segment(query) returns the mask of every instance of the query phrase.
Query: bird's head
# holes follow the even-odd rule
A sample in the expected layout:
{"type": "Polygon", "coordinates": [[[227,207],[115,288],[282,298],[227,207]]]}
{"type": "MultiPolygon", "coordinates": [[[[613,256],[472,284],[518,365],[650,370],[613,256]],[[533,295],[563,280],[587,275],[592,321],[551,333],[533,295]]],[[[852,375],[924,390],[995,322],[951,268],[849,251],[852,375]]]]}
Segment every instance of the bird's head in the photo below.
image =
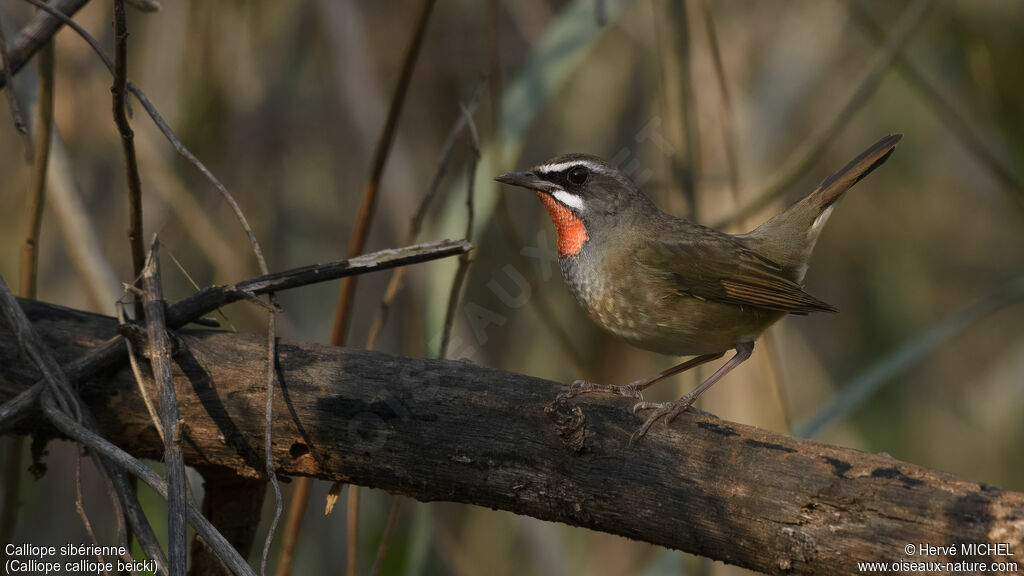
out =
{"type": "Polygon", "coordinates": [[[616,225],[622,214],[634,204],[637,197],[643,196],[632,182],[616,168],[596,156],[581,154],[569,154],[554,158],[536,166],[525,172],[515,172],[502,175],[494,178],[499,182],[534,190],[548,211],[557,231],[559,254],[563,256],[577,256],[589,239],[597,232],[604,231],[616,225]]]}

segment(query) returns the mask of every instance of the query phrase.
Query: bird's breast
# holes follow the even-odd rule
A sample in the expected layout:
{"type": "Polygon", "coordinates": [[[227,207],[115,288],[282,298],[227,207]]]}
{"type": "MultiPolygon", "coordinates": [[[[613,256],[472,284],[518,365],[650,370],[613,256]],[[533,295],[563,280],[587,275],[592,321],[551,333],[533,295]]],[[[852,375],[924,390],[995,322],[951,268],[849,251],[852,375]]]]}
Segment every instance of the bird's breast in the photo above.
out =
{"type": "Polygon", "coordinates": [[[577,301],[600,326],[618,336],[630,341],[641,339],[640,324],[646,316],[645,305],[630,298],[628,291],[623,291],[618,278],[613,278],[588,258],[571,256],[560,256],[559,260],[563,278],[567,288],[577,301]]]}

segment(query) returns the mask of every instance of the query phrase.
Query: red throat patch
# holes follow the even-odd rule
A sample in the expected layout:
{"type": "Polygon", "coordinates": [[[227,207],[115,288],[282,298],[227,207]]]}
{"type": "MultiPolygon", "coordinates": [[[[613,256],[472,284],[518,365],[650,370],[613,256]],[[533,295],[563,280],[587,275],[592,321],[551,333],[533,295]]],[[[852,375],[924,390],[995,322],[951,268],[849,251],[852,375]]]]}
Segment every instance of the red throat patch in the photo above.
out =
{"type": "Polygon", "coordinates": [[[567,208],[545,193],[536,192],[546,208],[555,226],[558,238],[558,248],[560,256],[576,256],[588,238],[588,234],[582,221],[578,218],[567,208]]]}

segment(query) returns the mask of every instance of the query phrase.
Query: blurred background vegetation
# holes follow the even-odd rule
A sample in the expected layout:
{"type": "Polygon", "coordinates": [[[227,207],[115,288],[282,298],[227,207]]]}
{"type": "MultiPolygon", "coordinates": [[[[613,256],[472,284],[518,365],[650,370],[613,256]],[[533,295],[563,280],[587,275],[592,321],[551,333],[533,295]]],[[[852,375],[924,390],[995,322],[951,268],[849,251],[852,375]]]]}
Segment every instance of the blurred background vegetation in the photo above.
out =
{"type": "MultiPolygon", "coordinates": [[[[399,246],[439,164],[438,152],[461,108],[482,90],[476,114],[483,157],[476,177],[475,255],[455,326],[452,354],[481,364],[566,382],[581,376],[623,383],[677,361],[637,350],[599,331],[571,299],[551,261],[530,256],[555,249],[549,217],[530,193],[497,187],[492,176],[567,152],[591,152],[618,162],[668,212],[743,232],[786,206],[885,133],[906,134],[891,161],[849,193],[826,226],[807,276],[807,291],[841,308],[841,314],[789,318],[770,330],[752,359],[701,399],[701,407],[725,418],[780,431],[803,431],[831,405],[836,410],[814,430],[819,440],[877,452],[1008,489],[1024,490],[1024,306],[1019,305],[1024,257],[1024,76],[1020,72],[1024,5],[1010,0],[926,2],[667,0],[441,0],[434,9],[384,176],[368,250],[399,246]],[[781,193],[752,215],[730,218],[778,182],[781,193]],[[908,34],[904,45],[892,38],[902,25],[908,34]],[[860,391],[831,402],[852,384],[860,391]]],[[[184,142],[230,188],[251,221],[273,271],[344,257],[369,167],[420,1],[167,2],[158,14],[129,13],[129,77],[143,88],[184,142]]],[[[120,142],[110,112],[110,76],[81,39],[66,29],[57,36],[55,119],[66,152],[63,173],[81,205],[51,195],[42,221],[39,299],[112,315],[122,282],[132,278],[127,238],[127,196],[120,142]],[[93,234],[106,263],[87,276],[74,255],[85,242],[93,234]],[[72,232],[60,210],[84,212],[92,230],[72,232]]],[[[383,574],[735,574],[743,570],[603,534],[460,504],[406,502],[401,511],[383,574]]],[[[136,104],[134,120],[143,188],[145,228],[199,285],[228,282],[259,274],[244,235],[215,189],[179,157],[136,104]]],[[[376,348],[413,356],[436,356],[455,261],[413,266],[376,348]]],[[[56,545],[87,540],[74,511],[72,445],[53,443],[42,480],[24,477],[15,542],[56,545]]],[[[25,222],[31,167],[5,104],[0,120],[0,271],[14,286],[25,222]]],[[[329,484],[315,482],[294,573],[340,573],[345,563],[345,500],[330,518],[319,513],[329,484]]],[[[282,294],[279,333],[284,338],[327,342],[339,287],[332,282],[282,294]]],[[[462,237],[468,144],[462,136],[420,239],[462,237]]],[[[387,493],[362,491],[359,573],[370,569],[392,498],[387,493]]],[[[378,273],[360,282],[349,343],[362,346],[388,278],[378,273]]],[[[97,0],[74,18],[111,50],[111,4],[97,0]]],[[[87,506],[104,540],[113,534],[103,488],[86,465],[87,506]]],[[[9,42],[34,11],[27,3],[0,2],[0,16],[9,42]]],[[[225,311],[238,331],[263,331],[263,311],[241,303],[225,311]]],[[[35,64],[16,76],[16,95],[29,112],[37,96],[35,64]]],[[[184,273],[165,261],[165,295],[175,300],[193,291],[184,273]]],[[[673,399],[697,383],[703,371],[660,386],[651,397],[673,399]]],[[[162,503],[146,495],[155,528],[162,530],[162,503]]]]}

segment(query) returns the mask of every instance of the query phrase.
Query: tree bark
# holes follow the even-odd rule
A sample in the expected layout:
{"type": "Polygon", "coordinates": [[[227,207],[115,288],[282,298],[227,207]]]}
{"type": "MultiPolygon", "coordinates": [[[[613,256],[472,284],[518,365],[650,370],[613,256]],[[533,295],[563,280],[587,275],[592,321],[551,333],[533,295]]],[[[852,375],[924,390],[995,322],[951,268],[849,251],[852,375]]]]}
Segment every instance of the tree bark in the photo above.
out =
{"type": "MultiPolygon", "coordinates": [[[[561,384],[455,361],[421,360],[361,350],[283,341],[280,346],[281,387],[275,400],[274,451],[279,473],[345,481],[427,501],[442,500],[469,503],[590,528],[687,551],[773,574],[848,574],[858,572],[857,562],[929,561],[974,562],[1015,561],[1024,549],[1024,494],[1002,490],[879,455],[808,441],[725,421],[705,413],[684,413],[668,427],[658,424],[634,447],[626,442],[640,423],[627,400],[594,396],[552,404],[561,384]],[[1010,557],[967,554],[961,544],[1006,543],[1010,557]],[[956,546],[956,554],[906,554],[906,545],[956,546]]],[[[228,468],[245,477],[261,477],[265,342],[261,336],[208,331],[177,331],[174,367],[186,461],[193,466],[228,468]]],[[[100,375],[79,388],[108,439],[138,456],[159,459],[163,449],[129,370],[100,375]]],[[[115,335],[115,319],[29,301],[20,303],[62,364],[115,335]]],[[[21,357],[13,334],[0,328],[0,402],[10,399],[39,378],[21,357]]],[[[38,431],[39,418],[20,422],[21,432],[38,431]]]]}

